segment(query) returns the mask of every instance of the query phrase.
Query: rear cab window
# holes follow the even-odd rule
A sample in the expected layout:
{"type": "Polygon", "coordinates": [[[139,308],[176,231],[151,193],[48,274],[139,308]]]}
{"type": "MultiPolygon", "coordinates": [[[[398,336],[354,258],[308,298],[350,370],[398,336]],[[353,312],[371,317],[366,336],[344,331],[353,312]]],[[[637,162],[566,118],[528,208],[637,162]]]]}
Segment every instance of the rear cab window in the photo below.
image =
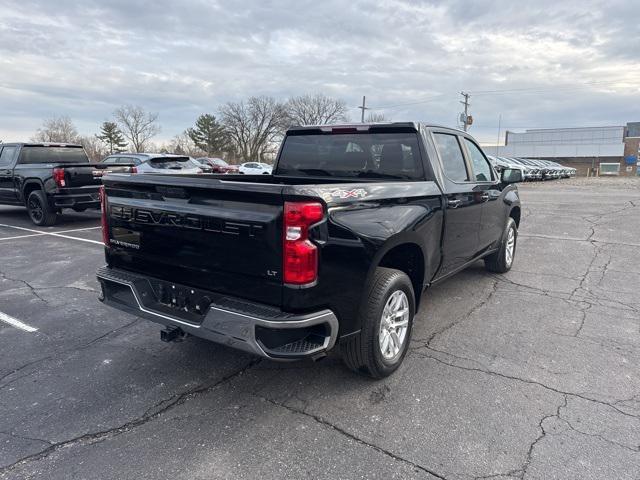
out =
{"type": "Polygon", "coordinates": [[[416,180],[424,178],[417,131],[397,132],[373,132],[367,131],[357,132],[350,128],[348,133],[341,133],[306,130],[290,132],[285,139],[277,166],[276,175],[307,176],[323,176],[332,177],[374,179],[391,178],[405,180],[416,180]]]}
{"type": "Polygon", "coordinates": [[[21,150],[19,159],[19,163],[24,164],[70,163],[89,163],[89,160],[83,148],[79,147],[62,147],[42,146],[24,145],[21,150]]]}

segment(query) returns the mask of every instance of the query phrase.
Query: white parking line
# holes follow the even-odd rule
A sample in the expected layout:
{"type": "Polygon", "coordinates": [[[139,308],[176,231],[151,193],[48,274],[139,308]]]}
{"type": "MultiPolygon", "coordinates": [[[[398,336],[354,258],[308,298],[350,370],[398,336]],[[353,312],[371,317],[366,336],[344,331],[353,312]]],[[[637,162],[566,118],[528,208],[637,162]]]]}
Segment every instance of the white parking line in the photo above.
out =
{"type": "Polygon", "coordinates": [[[28,325],[0,311],[0,321],[8,324],[14,327],[27,332],[34,332],[38,330],[37,328],[28,325]]]}
{"type": "Polygon", "coordinates": [[[25,238],[32,237],[36,237],[45,235],[44,233],[40,233],[38,234],[30,234],[17,236],[0,238],[0,241],[12,240],[25,238]]]}
{"type": "Polygon", "coordinates": [[[0,227],[5,227],[34,233],[31,235],[26,235],[14,237],[4,238],[0,240],[6,240],[46,235],[75,240],[81,241],[94,244],[103,245],[103,242],[75,237],[61,234],[64,233],[68,233],[84,231],[89,230],[99,229],[102,227],[89,227],[85,228],[61,231],[62,232],[45,232],[37,230],[27,228],[4,224],[0,224],[0,227]]]}

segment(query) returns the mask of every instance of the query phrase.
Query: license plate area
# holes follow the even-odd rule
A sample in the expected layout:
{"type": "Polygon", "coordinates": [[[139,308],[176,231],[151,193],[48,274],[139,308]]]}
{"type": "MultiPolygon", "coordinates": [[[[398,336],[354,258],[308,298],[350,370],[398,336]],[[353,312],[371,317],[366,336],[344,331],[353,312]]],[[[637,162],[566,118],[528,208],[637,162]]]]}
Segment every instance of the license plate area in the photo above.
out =
{"type": "Polygon", "coordinates": [[[198,324],[202,322],[213,300],[210,293],[197,289],[182,285],[155,279],[148,279],[146,287],[142,294],[142,301],[145,307],[160,313],[164,313],[192,323],[198,324]]]}

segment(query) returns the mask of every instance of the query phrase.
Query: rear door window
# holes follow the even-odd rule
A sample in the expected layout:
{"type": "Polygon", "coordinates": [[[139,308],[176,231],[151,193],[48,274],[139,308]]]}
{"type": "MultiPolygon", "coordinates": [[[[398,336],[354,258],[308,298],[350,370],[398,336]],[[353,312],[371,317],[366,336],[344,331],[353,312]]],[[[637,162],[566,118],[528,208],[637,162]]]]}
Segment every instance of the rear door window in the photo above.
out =
{"type": "Polygon", "coordinates": [[[469,176],[465,160],[457,136],[452,134],[438,133],[434,133],[435,142],[440,157],[442,161],[444,173],[451,180],[458,182],[462,182],[469,181],[469,176]]]}

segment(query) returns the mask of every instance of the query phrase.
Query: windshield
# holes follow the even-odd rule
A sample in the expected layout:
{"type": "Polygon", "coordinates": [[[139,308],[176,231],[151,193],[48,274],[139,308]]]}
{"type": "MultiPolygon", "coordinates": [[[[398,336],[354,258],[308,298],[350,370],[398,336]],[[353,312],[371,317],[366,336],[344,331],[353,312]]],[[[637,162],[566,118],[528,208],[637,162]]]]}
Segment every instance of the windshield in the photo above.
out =
{"type": "Polygon", "coordinates": [[[277,167],[277,174],[303,176],[335,176],[340,177],[417,179],[423,177],[417,134],[416,132],[401,133],[394,132],[384,133],[365,133],[331,134],[314,134],[288,135],[285,140],[277,167]]]}
{"type": "Polygon", "coordinates": [[[24,146],[21,151],[19,163],[89,163],[89,160],[83,148],[77,147],[61,147],[39,146],[24,146]]]}

